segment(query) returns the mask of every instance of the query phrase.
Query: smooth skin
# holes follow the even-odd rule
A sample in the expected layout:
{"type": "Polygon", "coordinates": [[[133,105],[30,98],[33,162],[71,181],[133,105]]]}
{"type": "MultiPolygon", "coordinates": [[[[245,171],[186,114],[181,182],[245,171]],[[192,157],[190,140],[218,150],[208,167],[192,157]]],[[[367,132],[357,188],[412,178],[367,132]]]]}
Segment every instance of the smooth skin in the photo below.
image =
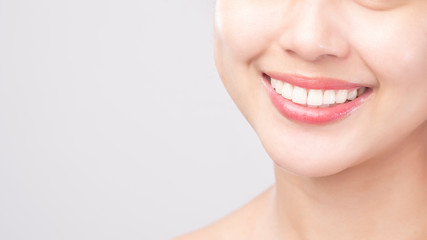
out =
{"type": "Polygon", "coordinates": [[[177,239],[263,239],[320,240],[326,239],[355,240],[383,239],[410,240],[427,239],[427,1],[423,0],[217,0],[215,14],[215,58],[218,71],[227,90],[240,110],[257,133],[265,149],[275,164],[276,184],[242,208],[207,227],[177,239]],[[324,124],[307,124],[289,120],[277,111],[270,100],[262,81],[262,75],[266,72],[277,72],[314,77],[336,78],[370,87],[374,91],[367,101],[347,118],[324,124]]]}

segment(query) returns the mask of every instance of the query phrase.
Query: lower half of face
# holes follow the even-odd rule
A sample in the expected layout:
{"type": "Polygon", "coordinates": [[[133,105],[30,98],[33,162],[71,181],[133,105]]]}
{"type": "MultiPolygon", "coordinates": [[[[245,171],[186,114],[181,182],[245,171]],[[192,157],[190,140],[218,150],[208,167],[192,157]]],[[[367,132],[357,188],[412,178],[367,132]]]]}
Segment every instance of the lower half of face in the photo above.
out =
{"type": "Polygon", "coordinates": [[[219,0],[216,7],[215,46],[215,58],[218,70],[225,86],[236,104],[257,133],[266,150],[276,164],[284,169],[300,175],[315,177],[331,175],[373,159],[378,159],[408,144],[422,144],[416,134],[427,128],[427,93],[427,15],[427,4],[420,1],[409,1],[403,5],[387,5],[391,1],[384,1],[383,10],[378,11],[355,1],[339,4],[332,0],[327,4],[307,3],[311,1],[247,0],[219,0]],[[345,100],[341,99],[345,92],[345,100]]]}

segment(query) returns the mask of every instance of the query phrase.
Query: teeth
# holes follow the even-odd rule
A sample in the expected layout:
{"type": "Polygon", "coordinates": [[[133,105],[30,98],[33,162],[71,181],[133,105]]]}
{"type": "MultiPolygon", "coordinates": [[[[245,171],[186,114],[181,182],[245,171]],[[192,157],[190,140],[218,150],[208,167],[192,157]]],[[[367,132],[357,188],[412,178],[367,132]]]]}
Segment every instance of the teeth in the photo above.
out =
{"type": "Polygon", "coordinates": [[[354,100],[357,96],[357,89],[355,89],[348,92],[348,94],[347,99],[350,100],[354,100]]]}
{"type": "Polygon", "coordinates": [[[307,89],[291,85],[291,84],[271,78],[271,85],[279,95],[280,94],[285,98],[291,100],[295,103],[311,107],[316,107],[323,108],[332,107],[338,104],[344,103],[348,100],[350,101],[355,99],[359,96],[363,94],[367,89],[366,87],[361,87],[357,89],[349,90],[351,91],[345,89],[341,90],[329,90],[311,89],[307,89]]]}
{"type": "Polygon", "coordinates": [[[276,90],[276,84],[277,80],[272,78],[271,80],[270,78],[270,83],[274,90],[275,88],[276,90]]]}
{"type": "Polygon", "coordinates": [[[281,94],[284,83],[281,81],[277,81],[275,87],[276,92],[280,94],[281,94]]]}
{"type": "Polygon", "coordinates": [[[336,94],[336,103],[344,103],[347,99],[348,95],[348,91],[346,90],[338,90],[336,94]]]}
{"type": "Polygon", "coordinates": [[[323,98],[323,94],[322,90],[309,90],[307,100],[307,105],[314,106],[318,106],[322,105],[323,98]]]}
{"type": "Polygon", "coordinates": [[[290,100],[292,100],[293,88],[293,86],[292,85],[288,83],[284,83],[284,85],[282,91],[282,96],[290,100]]]}
{"type": "Polygon", "coordinates": [[[279,80],[271,79],[271,87],[272,85],[273,89],[276,89],[276,85],[278,81],[279,80]]]}
{"type": "Polygon", "coordinates": [[[335,91],[333,90],[327,90],[324,92],[323,99],[323,104],[334,104],[335,102],[335,91]]]}
{"type": "Polygon", "coordinates": [[[293,90],[292,99],[293,102],[304,105],[307,103],[307,91],[306,89],[295,86],[293,90]]]}

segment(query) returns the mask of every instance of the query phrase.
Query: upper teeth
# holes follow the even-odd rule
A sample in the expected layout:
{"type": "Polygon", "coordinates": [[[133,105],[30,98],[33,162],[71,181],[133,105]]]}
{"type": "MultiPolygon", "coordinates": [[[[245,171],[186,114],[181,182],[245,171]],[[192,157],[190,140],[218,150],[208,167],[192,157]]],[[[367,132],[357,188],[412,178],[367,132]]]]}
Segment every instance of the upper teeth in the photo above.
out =
{"type": "Polygon", "coordinates": [[[366,87],[361,87],[357,89],[353,89],[349,90],[345,89],[339,90],[331,90],[311,89],[307,89],[296,86],[277,80],[271,78],[271,84],[275,91],[283,96],[283,97],[293,101],[294,102],[299,104],[304,105],[315,107],[328,107],[329,105],[343,103],[349,100],[353,100],[365,92],[366,87]]]}

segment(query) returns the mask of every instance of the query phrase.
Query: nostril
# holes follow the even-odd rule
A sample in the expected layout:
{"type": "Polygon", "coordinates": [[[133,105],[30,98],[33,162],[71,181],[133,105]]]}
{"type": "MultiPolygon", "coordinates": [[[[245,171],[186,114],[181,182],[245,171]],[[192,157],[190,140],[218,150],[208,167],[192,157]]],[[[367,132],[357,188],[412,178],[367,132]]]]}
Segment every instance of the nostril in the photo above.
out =
{"type": "Polygon", "coordinates": [[[286,52],[291,55],[294,55],[295,53],[295,52],[289,49],[286,49],[286,52]]]}
{"type": "Polygon", "coordinates": [[[294,56],[292,55],[297,55],[295,51],[288,49],[286,51],[287,54],[294,56]]]}
{"type": "Polygon", "coordinates": [[[285,51],[289,56],[298,57],[298,56],[310,61],[318,61],[324,59],[329,59],[336,58],[338,57],[334,54],[318,54],[312,55],[314,54],[306,53],[307,54],[303,55],[305,53],[299,53],[296,51],[290,49],[286,49],[285,51]]]}

